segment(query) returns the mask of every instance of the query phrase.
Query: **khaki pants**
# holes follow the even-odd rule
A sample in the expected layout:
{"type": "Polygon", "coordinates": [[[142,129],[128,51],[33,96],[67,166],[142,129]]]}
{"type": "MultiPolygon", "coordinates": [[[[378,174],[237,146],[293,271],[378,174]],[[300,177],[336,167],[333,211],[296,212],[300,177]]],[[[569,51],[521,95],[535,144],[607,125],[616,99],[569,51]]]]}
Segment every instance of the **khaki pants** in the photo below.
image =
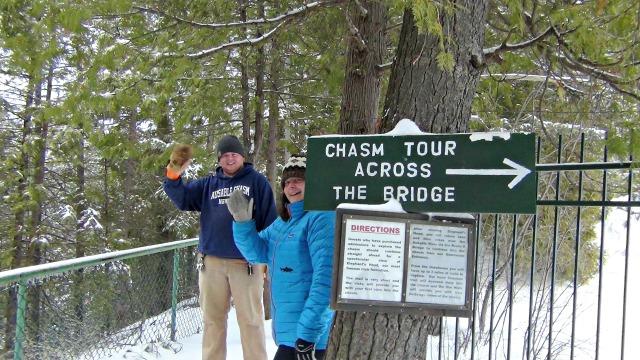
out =
{"type": "Polygon", "coordinates": [[[204,269],[199,272],[200,305],[203,311],[204,329],[202,351],[202,360],[226,360],[226,352],[227,318],[233,296],[233,303],[236,308],[237,319],[240,331],[244,360],[266,360],[267,356],[265,343],[264,322],[262,303],[264,265],[253,265],[253,274],[249,276],[246,261],[234,259],[225,259],[212,256],[205,256],[204,269]]]}

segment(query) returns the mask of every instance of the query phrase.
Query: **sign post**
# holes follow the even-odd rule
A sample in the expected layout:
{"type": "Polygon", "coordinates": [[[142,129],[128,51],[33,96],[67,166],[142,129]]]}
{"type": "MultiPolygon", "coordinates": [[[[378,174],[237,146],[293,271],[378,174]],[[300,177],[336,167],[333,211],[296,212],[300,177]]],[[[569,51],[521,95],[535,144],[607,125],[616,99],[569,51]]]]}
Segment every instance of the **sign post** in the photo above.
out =
{"type": "Polygon", "coordinates": [[[519,133],[474,133],[468,134],[392,135],[350,136],[324,136],[312,137],[308,139],[305,210],[334,210],[339,203],[373,204],[386,202],[391,199],[399,200],[405,210],[413,212],[471,212],[494,213],[534,213],[536,196],[535,165],[535,135],[519,133]]]}

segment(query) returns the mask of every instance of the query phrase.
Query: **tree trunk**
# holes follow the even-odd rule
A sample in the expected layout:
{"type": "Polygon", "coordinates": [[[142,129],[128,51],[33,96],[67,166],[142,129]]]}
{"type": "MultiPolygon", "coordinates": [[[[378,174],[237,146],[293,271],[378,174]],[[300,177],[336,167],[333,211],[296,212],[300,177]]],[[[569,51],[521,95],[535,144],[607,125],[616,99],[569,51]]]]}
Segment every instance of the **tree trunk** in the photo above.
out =
{"type": "Polygon", "coordinates": [[[339,134],[372,134],[376,122],[380,91],[380,83],[382,72],[380,68],[384,61],[385,47],[385,28],[387,20],[387,9],[385,3],[374,1],[361,2],[362,9],[355,2],[351,1],[346,14],[351,31],[348,41],[347,57],[339,124],[339,134]]]}
{"type": "Polygon", "coordinates": [[[459,132],[466,131],[471,112],[471,105],[482,69],[476,68],[475,64],[481,63],[483,39],[483,28],[487,1],[467,0],[456,1],[456,10],[454,16],[441,18],[443,29],[451,29],[447,34],[451,37],[449,48],[455,61],[453,70],[449,71],[441,69],[435,60],[440,50],[438,37],[419,34],[410,9],[405,11],[396,57],[390,77],[383,115],[379,128],[380,132],[389,131],[400,119],[407,118],[413,120],[423,131],[436,133],[459,132]]]}
{"type": "MultiPolygon", "coordinates": [[[[84,216],[86,216],[87,204],[84,190],[85,188],[85,173],[84,140],[83,135],[80,136],[77,152],[76,179],[76,193],[74,197],[74,209],[76,217],[75,258],[79,258],[86,255],[85,232],[83,221],[84,216]]],[[[84,301],[85,295],[83,269],[75,271],[73,279],[73,296],[74,312],[79,323],[83,321],[84,315],[84,301]]]]}
{"type": "MultiPolygon", "coordinates": [[[[137,165],[136,161],[133,157],[133,150],[129,150],[126,154],[126,159],[124,160],[125,176],[123,183],[124,200],[127,204],[126,209],[129,209],[123,213],[123,230],[127,239],[133,238],[137,237],[133,233],[135,227],[135,218],[136,214],[132,213],[137,207],[133,202],[135,201],[133,196],[136,192],[137,175],[137,165]]],[[[137,130],[137,109],[132,109],[128,112],[123,112],[124,116],[126,116],[127,132],[128,149],[133,149],[137,146],[138,135],[137,130]]]]}
{"type": "MultiPolygon", "coordinates": [[[[278,40],[278,36],[274,36],[271,40],[271,46],[269,54],[271,62],[269,66],[269,75],[270,81],[269,85],[270,91],[268,95],[268,142],[266,154],[267,163],[266,168],[266,177],[271,184],[274,191],[278,189],[276,169],[277,162],[277,158],[276,154],[277,150],[280,117],[279,104],[280,77],[283,64],[280,44],[278,40]]],[[[279,1],[276,0],[273,4],[274,9],[280,9],[279,1]]]]}
{"type": "MultiPolygon", "coordinates": [[[[440,18],[442,27],[451,40],[448,50],[452,53],[455,64],[451,71],[440,69],[435,60],[440,50],[438,38],[418,33],[410,8],[405,11],[396,57],[391,72],[383,114],[376,130],[380,132],[388,131],[402,118],[412,119],[425,132],[457,132],[466,130],[471,111],[471,105],[481,70],[474,66],[482,61],[483,28],[486,9],[486,0],[463,0],[455,2],[455,14],[440,18]]],[[[387,314],[367,312],[347,312],[339,311],[336,315],[327,354],[327,360],[338,359],[425,359],[428,335],[438,335],[440,330],[440,317],[387,314]]]]}
{"type": "MultiPolygon", "coordinates": [[[[14,214],[14,223],[12,244],[11,263],[10,268],[15,269],[24,266],[27,258],[27,248],[24,244],[28,242],[28,235],[26,229],[25,222],[27,203],[26,193],[28,181],[28,173],[30,169],[30,160],[27,147],[32,131],[32,106],[34,103],[34,95],[36,86],[31,78],[30,80],[25,101],[25,110],[23,114],[23,128],[20,146],[21,157],[18,167],[18,182],[16,190],[17,194],[17,205],[14,214]]],[[[5,338],[4,350],[8,351],[13,348],[13,343],[15,334],[17,299],[17,287],[13,286],[9,288],[7,306],[5,310],[5,317],[6,321],[5,330],[5,338]]]]}
{"type": "MultiPolygon", "coordinates": [[[[263,122],[264,100],[264,78],[265,62],[264,45],[260,44],[257,48],[256,63],[256,72],[255,79],[256,83],[255,98],[255,116],[253,149],[253,159],[252,159],[256,166],[259,161],[263,142],[263,122]]],[[[258,18],[265,18],[264,1],[258,1],[257,5],[258,9],[258,18]]],[[[259,27],[255,36],[257,38],[263,35],[259,27]]]]}
{"type": "MultiPolygon", "coordinates": [[[[251,141],[251,129],[249,111],[249,79],[247,63],[247,51],[243,48],[239,49],[240,57],[239,61],[240,65],[241,98],[242,124],[242,139],[246,154],[245,153],[247,162],[252,162],[251,141]]],[[[239,12],[241,22],[246,22],[247,18],[246,4],[245,0],[238,0],[239,12]]],[[[246,26],[242,28],[242,32],[246,37],[247,31],[246,26]]]]}
{"type": "MultiPolygon", "coordinates": [[[[48,119],[43,117],[35,129],[39,136],[35,143],[37,150],[34,171],[34,184],[37,193],[44,192],[45,168],[47,149],[48,127],[48,119]]],[[[44,257],[45,243],[41,242],[39,238],[41,236],[42,210],[45,194],[42,194],[37,198],[31,218],[31,238],[29,252],[32,264],[36,265],[42,263],[44,257]]],[[[42,287],[39,282],[29,288],[28,302],[30,306],[29,317],[30,329],[32,332],[32,339],[37,343],[41,343],[40,316],[42,287]]],[[[53,80],[53,71],[54,67],[52,62],[49,67],[47,77],[47,85],[45,99],[46,104],[49,105],[51,100],[53,80]]],[[[37,91],[35,102],[40,104],[40,91],[37,91]]]]}

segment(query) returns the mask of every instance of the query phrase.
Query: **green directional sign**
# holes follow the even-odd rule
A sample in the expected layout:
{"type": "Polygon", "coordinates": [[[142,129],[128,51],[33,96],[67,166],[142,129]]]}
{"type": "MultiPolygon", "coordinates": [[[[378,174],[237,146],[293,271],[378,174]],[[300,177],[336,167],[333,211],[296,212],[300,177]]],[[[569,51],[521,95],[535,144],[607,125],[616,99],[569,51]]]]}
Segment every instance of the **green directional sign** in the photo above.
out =
{"type": "Polygon", "coordinates": [[[520,133],[473,133],[465,134],[338,136],[324,136],[312,137],[308,139],[305,202],[305,210],[333,210],[339,203],[380,204],[396,198],[405,210],[413,212],[470,212],[493,213],[534,213],[536,197],[535,158],[535,135],[520,133]]]}

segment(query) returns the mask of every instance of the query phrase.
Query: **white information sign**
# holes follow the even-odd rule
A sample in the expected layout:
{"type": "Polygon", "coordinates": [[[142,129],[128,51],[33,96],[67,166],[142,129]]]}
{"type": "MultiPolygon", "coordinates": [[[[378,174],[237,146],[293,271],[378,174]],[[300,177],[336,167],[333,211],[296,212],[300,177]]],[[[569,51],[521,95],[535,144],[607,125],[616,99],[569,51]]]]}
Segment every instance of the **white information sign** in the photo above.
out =
{"type": "Polygon", "coordinates": [[[411,224],[410,228],[407,289],[406,302],[432,303],[450,305],[465,305],[465,296],[467,269],[468,229],[464,227],[441,226],[424,224],[411,224]]]}
{"type": "Polygon", "coordinates": [[[402,298],[402,289],[405,236],[405,223],[356,219],[347,219],[345,224],[344,253],[342,275],[342,284],[340,297],[344,299],[390,301],[399,302],[402,298]]]}

